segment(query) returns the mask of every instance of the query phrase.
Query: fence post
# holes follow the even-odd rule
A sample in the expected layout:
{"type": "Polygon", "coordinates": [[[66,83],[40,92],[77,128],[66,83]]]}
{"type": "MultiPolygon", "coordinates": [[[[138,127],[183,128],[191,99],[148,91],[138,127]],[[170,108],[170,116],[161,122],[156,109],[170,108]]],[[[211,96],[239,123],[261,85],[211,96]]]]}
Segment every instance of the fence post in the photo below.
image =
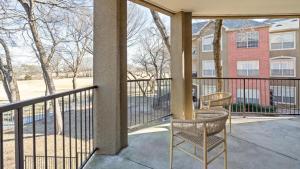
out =
{"type": "Polygon", "coordinates": [[[15,155],[16,169],[24,169],[24,162],[23,139],[23,108],[18,108],[15,112],[15,155]]]}
{"type": "Polygon", "coordinates": [[[246,108],[246,90],[245,92],[246,88],[246,80],[244,77],[243,82],[243,118],[245,118],[246,108]]]}

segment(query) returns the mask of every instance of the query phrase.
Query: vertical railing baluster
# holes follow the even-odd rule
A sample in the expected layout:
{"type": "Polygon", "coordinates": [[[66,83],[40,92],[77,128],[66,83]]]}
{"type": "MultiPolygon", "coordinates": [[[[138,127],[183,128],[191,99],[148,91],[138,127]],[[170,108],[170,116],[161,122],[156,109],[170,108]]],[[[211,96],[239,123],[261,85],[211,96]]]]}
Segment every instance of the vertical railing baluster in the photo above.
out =
{"type": "Polygon", "coordinates": [[[32,107],[32,122],[33,120],[32,124],[33,136],[32,135],[33,139],[33,168],[36,169],[36,139],[35,135],[36,131],[35,126],[35,104],[33,104],[32,107]]]}
{"type": "Polygon", "coordinates": [[[87,105],[86,98],[87,100],[86,89],[84,92],[84,108],[85,106],[84,115],[84,132],[85,140],[84,138],[85,142],[84,140],[85,144],[85,153],[84,151],[85,155],[85,161],[87,158],[87,120],[86,122],[87,118],[87,105]]]}
{"type": "Polygon", "coordinates": [[[83,137],[82,132],[82,92],[80,92],[80,166],[82,166],[82,157],[83,159],[82,154],[82,149],[83,151],[82,146],[82,141],[83,137]]]}
{"type": "Polygon", "coordinates": [[[1,154],[0,159],[0,169],[3,169],[4,167],[4,159],[3,155],[4,157],[3,151],[4,153],[3,148],[3,113],[5,112],[0,112],[0,154],[1,152],[0,156],[1,154]]]}
{"type": "Polygon", "coordinates": [[[89,109],[88,114],[89,114],[88,117],[88,122],[89,120],[88,127],[88,134],[89,148],[89,154],[91,151],[91,97],[90,90],[88,90],[88,104],[89,102],[88,107],[89,107],[88,111],[89,109]]]}
{"type": "Polygon", "coordinates": [[[143,81],[142,85],[143,83],[142,88],[142,99],[143,97],[142,102],[143,107],[142,108],[142,113],[143,111],[142,116],[143,120],[142,120],[144,125],[145,121],[145,116],[144,105],[144,101],[145,93],[144,95],[145,90],[144,85],[146,81],[143,81]]]}
{"type": "MultiPolygon", "coordinates": [[[[93,144],[91,145],[94,145],[94,137],[95,139],[94,134],[94,90],[96,89],[92,89],[92,132],[93,144]]],[[[94,150],[94,147],[93,148],[94,150]]]]}
{"type": "Polygon", "coordinates": [[[53,106],[54,118],[54,123],[53,121],[54,125],[54,165],[55,169],[57,169],[57,139],[56,141],[57,137],[56,139],[57,129],[57,123],[56,125],[57,121],[56,123],[57,118],[56,113],[57,113],[56,106],[56,100],[54,97],[53,101],[53,105],[52,108],[53,106]]]}
{"type": "Polygon", "coordinates": [[[44,146],[45,158],[45,169],[48,169],[48,163],[47,158],[48,160],[47,147],[47,103],[45,100],[44,104],[44,108],[45,118],[44,116],[45,120],[44,130],[45,136],[45,141],[44,139],[45,145],[44,144],[45,148],[44,146]]]}
{"type": "Polygon", "coordinates": [[[243,101],[243,117],[245,117],[246,109],[246,80],[244,77],[243,82],[243,98],[244,96],[243,101]]]}
{"type": "Polygon", "coordinates": [[[63,152],[63,160],[62,158],[63,162],[63,169],[65,169],[65,162],[66,164],[65,157],[65,109],[64,96],[62,96],[62,106],[61,104],[62,108],[62,122],[63,120],[62,129],[62,136],[63,136],[62,140],[63,144],[62,142],[63,146],[62,144],[63,147],[62,152],[63,150],[62,154],[63,152]]]}
{"type": "Polygon", "coordinates": [[[24,169],[24,155],[23,138],[23,107],[19,108],[15,112],[15,155],[16,165],[16,169],[24,169]]]}
{"type": "Polygon", "coordinates": [[[134,107],[134,113],[135,111],[134,120],[134,125],[136,125],[137,124],[136,119],[137,118],[136,111],[136,107],[137,103],[136,100],[137,102],[136,96],[137,98],[136,91],[136,83],[137,83],[135,80],[134,85],[134,90],[135,94],[134,101],[135,102],[134,107]]]}
{"type": "Polygon", "coordinates": [[[75,104],[74,102],[75,107],[74,112],[75,110],[74,114],[75,112],[75,154],[76,158],[75,163],[77,169],[78,167],[78,155],[77,150],[78,152],[77,147],[77,93],[74,93],[75,100],[74,98],[75,104]]]}
{"type": "MultiPolygon", "coordinates": [[[[69,112],[68,110],[69,114],[69,150],[70,158],[72,158],[72,139],[71,141],[72,137],[72,129],[71,131],[72,126],[71,123],[72,125],[71,108],[71,96],[69,93],[68,98],[68,103],[69,101],[68,106],[69,112]]],[[[70,160],[69,163],[70,169],[72,169],[72,160],[70,160]]]]}

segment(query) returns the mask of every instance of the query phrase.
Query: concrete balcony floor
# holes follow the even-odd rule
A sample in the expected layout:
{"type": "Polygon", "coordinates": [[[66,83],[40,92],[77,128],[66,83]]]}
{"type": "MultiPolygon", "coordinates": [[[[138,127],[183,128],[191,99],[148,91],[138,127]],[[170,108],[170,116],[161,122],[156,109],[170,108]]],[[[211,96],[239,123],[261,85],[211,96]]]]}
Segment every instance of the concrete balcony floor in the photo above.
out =
{"type": "MultiPolygon", "coordinates": [[[[228,146],[229,152],[228,165],[228,169],[300,169],[300,117],[249,117],[245,118],[237,117],[233,117],[232,133],[228,135],[228,146]]],[[[117,156],[109,156],[95,155],[89,162],[85,168],[90,169],[169,169],[169,140],[168,123],[133,132],[129,134],[129,147],[125,149],[117,156]]],[[[174,157],[174,169],[198,169],[202,167],[202,163],[176,149],[174,157]]],[[[223,169],[223,155],[209,165],[210,169],[223,169]]]]}

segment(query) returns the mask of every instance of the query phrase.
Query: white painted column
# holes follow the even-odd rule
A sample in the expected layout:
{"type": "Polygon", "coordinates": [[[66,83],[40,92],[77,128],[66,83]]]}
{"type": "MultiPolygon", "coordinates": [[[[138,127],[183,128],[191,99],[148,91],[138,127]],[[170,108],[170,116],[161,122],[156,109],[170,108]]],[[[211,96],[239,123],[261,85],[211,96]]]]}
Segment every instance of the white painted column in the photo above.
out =
{"type": "Polygon", "coordinates": [[[193,112],[192,105],[192,14],[189,12],[179,12],[171,17],[171,74],[172,78],[171,99],[171,111],[175,118],[190,119],[192,118],[192,110],[193,112]]]}
{"type": "Polygon", "coordinates": [[[127,146],[127,86],[126,82],[127,72],[127,0],[95,0],[94,4],[94,71],[93,78],[94,76],[94,84],[99,87],[95,93],[94,110],[95,114],[94,121],[95,136],[94,141],[95,146],[99,149],[98,154],[116,154],[123,148],[127,146]]]}

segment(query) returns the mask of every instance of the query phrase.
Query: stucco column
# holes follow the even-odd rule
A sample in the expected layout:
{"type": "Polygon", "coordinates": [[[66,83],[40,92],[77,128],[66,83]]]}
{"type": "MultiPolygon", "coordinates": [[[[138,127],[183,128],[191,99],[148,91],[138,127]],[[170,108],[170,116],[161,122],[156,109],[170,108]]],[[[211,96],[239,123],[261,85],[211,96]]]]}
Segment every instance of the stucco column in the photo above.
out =
{"type": "Polygon", "coordinates": [[[99,87],[95,93],[94,108],[95,115],[94,118],[94,124],[95,134],[94,143],[97,148],[99,148],[98,154],[117,154],[122,148],[127,146],[127,89],[126,85],[127,65],[127,0],[94,0],[94,60],[94,72],[93,76],[94,78],[94,84],[99,87]]]}
{"type": "Polygon", "coordinates": [[[176,14],[171,17],[171,74],[172,78],[171,99],[171,111],[175,118],[179,118],[192,119],[192,110],[193,112],[192,105],[192,14],[189,12],[181,12],[176,14]]]}

